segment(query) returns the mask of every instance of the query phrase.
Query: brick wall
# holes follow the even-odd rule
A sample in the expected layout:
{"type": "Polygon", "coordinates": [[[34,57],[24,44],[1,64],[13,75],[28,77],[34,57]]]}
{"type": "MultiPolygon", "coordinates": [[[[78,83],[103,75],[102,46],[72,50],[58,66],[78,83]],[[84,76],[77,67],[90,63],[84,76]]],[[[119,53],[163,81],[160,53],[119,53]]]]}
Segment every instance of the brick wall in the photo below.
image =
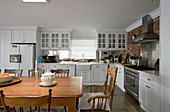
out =
{"type": "MultiPolygon", "coordinates": [[[[127,50],[121,51],[116,51],[115,53],[116,55],[123,54],[129,54],[131,56],[140,56],[141,48],[141,44],[127,44],[127,50]]],[[[128,33],[128,39],[127,40],[128,42],[131,41],[131,37],[135,34],[137,36],[139,36],[142,32],[142,26],[139,26],[139,27],[129,32],[128,33]]],[[[154,32],[159,35],[159,18],[161,17],[158,17],[153,20],[154,22],[154,32]]]]}

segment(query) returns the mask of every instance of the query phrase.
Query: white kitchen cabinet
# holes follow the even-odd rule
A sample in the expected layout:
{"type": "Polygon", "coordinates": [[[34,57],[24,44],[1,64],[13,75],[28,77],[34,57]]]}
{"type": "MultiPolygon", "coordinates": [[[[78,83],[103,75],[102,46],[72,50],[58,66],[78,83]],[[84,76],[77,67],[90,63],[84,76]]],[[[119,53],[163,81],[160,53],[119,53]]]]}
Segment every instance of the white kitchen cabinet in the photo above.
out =
{"type": "MultiPolygon", "coordinates": [[[[103,75],[104,73],[102,69],[103,69],[103,66],[101,65],[91,65],[92,70],[91,71],[91,81],[94,82],[94,81],[97,82],[95,81],[103,82],[103,75]]],[[[105,73],[105,75],[106,75],[106,74],[105,73]]]]}
{"type": "Polygon", "coordinates": [[[43,69],[46,73],[47,69],[53,70],[52,69],[56,70],[54,69],[69,69],[69,76],[75,76],[76,74],[75,69],[76,65],[74,64],[72,64],[68,65],[70,64],[66,64],[52,63],[40,63],[38,64],[38,68],[39,68],[43,69]]]}
{"type": "Polygon", "coordinates": [[[41,49],[44,50],[49,50],[47,49],[56,50],[69,50],[70,48],[70,33],[68,32],[42,32],[41,35],[41,49]]]}
{"type": "Polygon", "coordinates": [[[75,75],[83,77],[83,82],[86,82],[84,83],[89,82],[90,82],[90,71],[77,71],[77,74],[75,75]]]}
{"type": "Polygon", "coordinates": [[[118,36],[118,41],[116,42],[118,42],[117,46],[119,50],[125,50],[127,47],[127,41],[126,34],[122,33],[117,34],[118,36]]]}
{"type": "Polygon", "coordinates": [[[142,72],[140,72],[139,77],[139,101],[142,109],[143,109],[147,112],[160,112],[160,79],[158,78],[152,77],[151,74],[149,75],[142,72]]]}
{"type": "Polygon", "coordinates": [[[36,39],[37,31],[35,30],[12,30],[12,35],[11,42],[14,43],[36,43],[36,39]]]}
{"type": "Polygon", "coordinates": [[[98,35],[98,40],[97,42],[98,50],[126,50],[127,46],[127,40],[126,33],[113,33],[99,32],[98,35]]]}

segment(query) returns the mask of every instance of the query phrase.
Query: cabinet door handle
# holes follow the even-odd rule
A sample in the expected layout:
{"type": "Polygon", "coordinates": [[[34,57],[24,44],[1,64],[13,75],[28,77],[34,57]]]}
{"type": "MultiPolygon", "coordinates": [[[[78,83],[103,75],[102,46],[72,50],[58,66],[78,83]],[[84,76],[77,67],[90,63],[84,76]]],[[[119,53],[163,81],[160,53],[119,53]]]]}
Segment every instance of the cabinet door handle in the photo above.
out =
{"type": "Polygon", "coordinates": [[[151,79],[146,79],[149,81],[151,81],[151,79]]]}

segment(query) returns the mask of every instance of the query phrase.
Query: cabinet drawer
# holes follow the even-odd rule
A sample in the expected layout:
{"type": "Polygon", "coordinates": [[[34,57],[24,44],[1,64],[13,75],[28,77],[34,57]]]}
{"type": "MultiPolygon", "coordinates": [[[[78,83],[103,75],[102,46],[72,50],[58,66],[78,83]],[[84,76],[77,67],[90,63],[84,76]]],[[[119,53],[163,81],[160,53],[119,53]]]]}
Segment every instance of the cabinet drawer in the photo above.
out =
{"type": "Polygon", "coordinates": [[[104,67],[101,65],[92,65],[92,69],[96,69],[97,68],[102,69],[104,67]]]}
{"type": "Polygon", "coordinates": [[[45,69],[49,68],[48,67],[48,64],[42,63],[40,64],[38,64],[38,68],[45,69]]]}

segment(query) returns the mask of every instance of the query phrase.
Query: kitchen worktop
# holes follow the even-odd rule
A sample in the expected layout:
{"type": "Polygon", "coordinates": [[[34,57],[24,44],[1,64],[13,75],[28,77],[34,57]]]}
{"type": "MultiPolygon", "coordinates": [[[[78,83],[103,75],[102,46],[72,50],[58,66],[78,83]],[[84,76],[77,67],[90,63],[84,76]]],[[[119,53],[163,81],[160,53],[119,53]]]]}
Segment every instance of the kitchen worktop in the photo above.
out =
{"type": "Polygon", "coordinates": [[[141,70],[143,71],[140,70],[138,71],[152,76],[156,78],[160,78],[159,73],[159,71],[151,70],[141,70]]]}

